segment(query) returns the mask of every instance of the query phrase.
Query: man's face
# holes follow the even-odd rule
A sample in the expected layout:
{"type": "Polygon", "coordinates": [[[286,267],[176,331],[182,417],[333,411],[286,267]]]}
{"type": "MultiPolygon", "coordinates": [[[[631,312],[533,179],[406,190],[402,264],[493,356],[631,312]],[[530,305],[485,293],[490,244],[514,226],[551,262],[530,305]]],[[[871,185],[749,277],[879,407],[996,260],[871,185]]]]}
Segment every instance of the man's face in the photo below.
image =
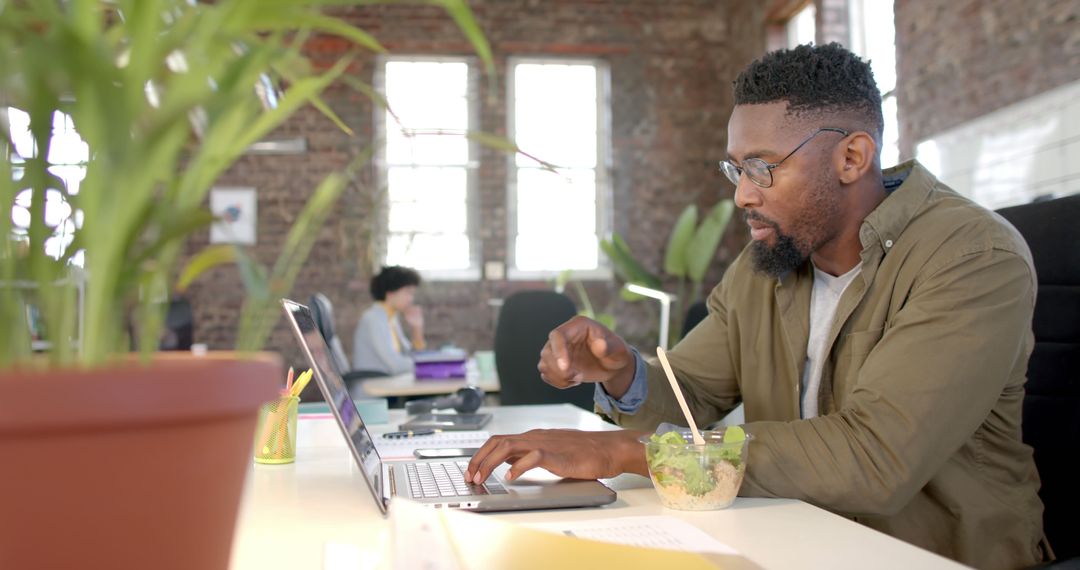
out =
{"type": "MultiPolygon", "coordinates": [[[[752,236],[751,255],[755,269],[776,278],[804,263],[811,254],[838,234],[841,209],[840,181],[833,170],[832,158],[840,133],[822,132],[772,170],[772,185],[766,189],[758,186],[744,174],[740,177],[736,192],[736,204],[743,209],[752,236]]],[[[759,158],[770,164],[780,161],[822,125],[811,125],[786,115],[787,102],[766,104],[736,106],[728,126],[728,153],[730,161],[740,168],[747,159],[759,158]]]]}

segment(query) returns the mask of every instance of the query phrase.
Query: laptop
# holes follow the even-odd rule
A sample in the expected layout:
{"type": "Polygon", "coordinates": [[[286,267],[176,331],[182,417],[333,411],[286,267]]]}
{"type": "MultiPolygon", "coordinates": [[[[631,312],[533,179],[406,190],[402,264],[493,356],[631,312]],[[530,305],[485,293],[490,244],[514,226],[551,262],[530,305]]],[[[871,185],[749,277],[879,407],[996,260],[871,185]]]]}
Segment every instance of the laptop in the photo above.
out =
{"type": "Polygon", "coordinates": [[[433,507],[485,511],[503,511],[598,506],[613,503],[616,493],[598,481],[562,479],[554,480],[537,480],[521,478],[511,484],[503,480],[509,465],[503,464],[483,483],[478,485],[465,482],[463,475],[469,460],[461,458],[383,462],[375,448],[374,443],[342,379],[332,364],[329,350],[313,319],[308,307],[284,298],[282,304],[288,320],[313,370],[314,378],[343,434],[353,457],[381,511],[386,514],[392,497],[399,496],[433,507]]]}

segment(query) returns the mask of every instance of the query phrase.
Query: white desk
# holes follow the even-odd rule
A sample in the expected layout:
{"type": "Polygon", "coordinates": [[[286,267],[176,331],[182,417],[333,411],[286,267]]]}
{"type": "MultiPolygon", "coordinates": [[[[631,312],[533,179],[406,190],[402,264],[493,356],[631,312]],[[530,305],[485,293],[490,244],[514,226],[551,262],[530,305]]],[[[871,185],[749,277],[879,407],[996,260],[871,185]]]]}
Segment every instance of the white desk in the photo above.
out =
{"type": "MultiPolygon", "coordinates": [[[[373,568],[385,562],[385,547],[389,539],[388,525],[381,514],[332,419],[300,419],[297,463],[283,466],[253,465],[246,484],[232,555],[232,570],[322,568],[327,545],[359,554],[361,568],[373,568]]],[[[739,499],[726,510],[703,512],[674,511],[661,507],[648,479],[634,475],[625,475],[606,481],[620,494],[616,503],[600,508],[488,515],[515,522],[551,522],[640,515],[670,515],[692,523],[765,568],[818,568],[843,569],[886,568],[907,569],[964,568],[953,562],[800,501],[773,499],[739,499]]],[[[537,427],[562,427],[592,430],[615,429],[597,417],[570,405],[556,405],[491,408],[495,416],[488,428],[492,433],[514,433],[537,427]]],[[[392,410],[389,425],[370,426],[375,433],[389,431],[404,417],[403,410],[392,410]]]]}

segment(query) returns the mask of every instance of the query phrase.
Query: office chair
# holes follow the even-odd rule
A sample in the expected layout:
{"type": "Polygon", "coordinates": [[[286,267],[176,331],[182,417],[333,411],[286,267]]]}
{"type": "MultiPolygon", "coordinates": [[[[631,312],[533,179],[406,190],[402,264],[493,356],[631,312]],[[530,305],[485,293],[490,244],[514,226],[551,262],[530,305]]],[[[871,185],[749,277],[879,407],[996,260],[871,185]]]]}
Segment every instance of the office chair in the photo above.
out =
{"type": "Polygon", "coordinates": [[[165,351],[190,351],[193,345],[194,317],[192,306],[189,300],[181,296],[176,296],[170,301],[165,318],[163,331],[159,345],[159,349],[165,351]]]}
{"type": "Polygon", "coordinates": [[[695,301],[688,309],[685,318],[683,326],[681,338],[685,338],[687,334],[703,320],[707,317],[708,311],[706,301],[695,301]]]}
{"type": "Polygon", "coordinates": [[[570,403],[592,412],[594,387],[591,383],[562,390],[549,385],[541,379],[537,367],[541,351],[551,331],[576,315],[577,311],[572,301],[564,294],[547,290],[534,290],[515,293],[506,299],[500,310],[496,327],[494,352],[500,385],[500,403],[505,405],[560,403],[570,403]]]}
{"type": "Polygon", "coordinates": [[[1038,287],[1033,322],[1035,345],[1029,361],[1022,421],[1023,440],[1034,448],[1034,457],[1042,484],[1039,494],[1044,504],[1044,529],[1057,558],[1067,564],[1080,563],[1080,560],[1067,561],[1080,555],[1080,535],[1077,531],[1076,519],[1080,510],[1080,491],[1075,483],[1073,467],[1080,437],[1080,345],[1080,194],[1068,197],[1002,209],[997,212],[1018,228],[1030,247],[1036,268],[1038,287]]]}
{"type": "Polygon", "coordinates": [[[349,387],[351,392],[353,383],[366,378],[386,376],[384,372],[368,370],[353,370],[350,365],[339,336],[336,333],[334,321],[332,304],[326,295],[319,293],[314,293],[309,300],[310,308],[316,325],[330,350],[331,359],[338,372],[349,387]]]}

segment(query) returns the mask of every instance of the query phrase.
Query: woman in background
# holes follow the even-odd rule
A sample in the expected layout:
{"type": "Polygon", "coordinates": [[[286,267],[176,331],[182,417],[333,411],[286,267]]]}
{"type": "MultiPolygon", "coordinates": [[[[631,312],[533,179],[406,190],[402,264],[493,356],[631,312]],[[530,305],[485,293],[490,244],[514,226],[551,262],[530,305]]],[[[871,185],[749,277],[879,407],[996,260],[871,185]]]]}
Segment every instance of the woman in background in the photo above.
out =
{"type": "Polygon", "coordinates": [[[425,346],[422,312],[420,306],[413,304],[416,290],[421,281],[418,272],[410,268],[396,266],[385,267],[371,280],[370,291],[376,302],[362,314],[354,333],[354,349],[352,363],[354,369],[379,371],[391,375],[414,371],[414,363],[409,354],[414,350],[422,350],[425,346]],[[406,326],[409,334],[405,334],[406,326]]]}

